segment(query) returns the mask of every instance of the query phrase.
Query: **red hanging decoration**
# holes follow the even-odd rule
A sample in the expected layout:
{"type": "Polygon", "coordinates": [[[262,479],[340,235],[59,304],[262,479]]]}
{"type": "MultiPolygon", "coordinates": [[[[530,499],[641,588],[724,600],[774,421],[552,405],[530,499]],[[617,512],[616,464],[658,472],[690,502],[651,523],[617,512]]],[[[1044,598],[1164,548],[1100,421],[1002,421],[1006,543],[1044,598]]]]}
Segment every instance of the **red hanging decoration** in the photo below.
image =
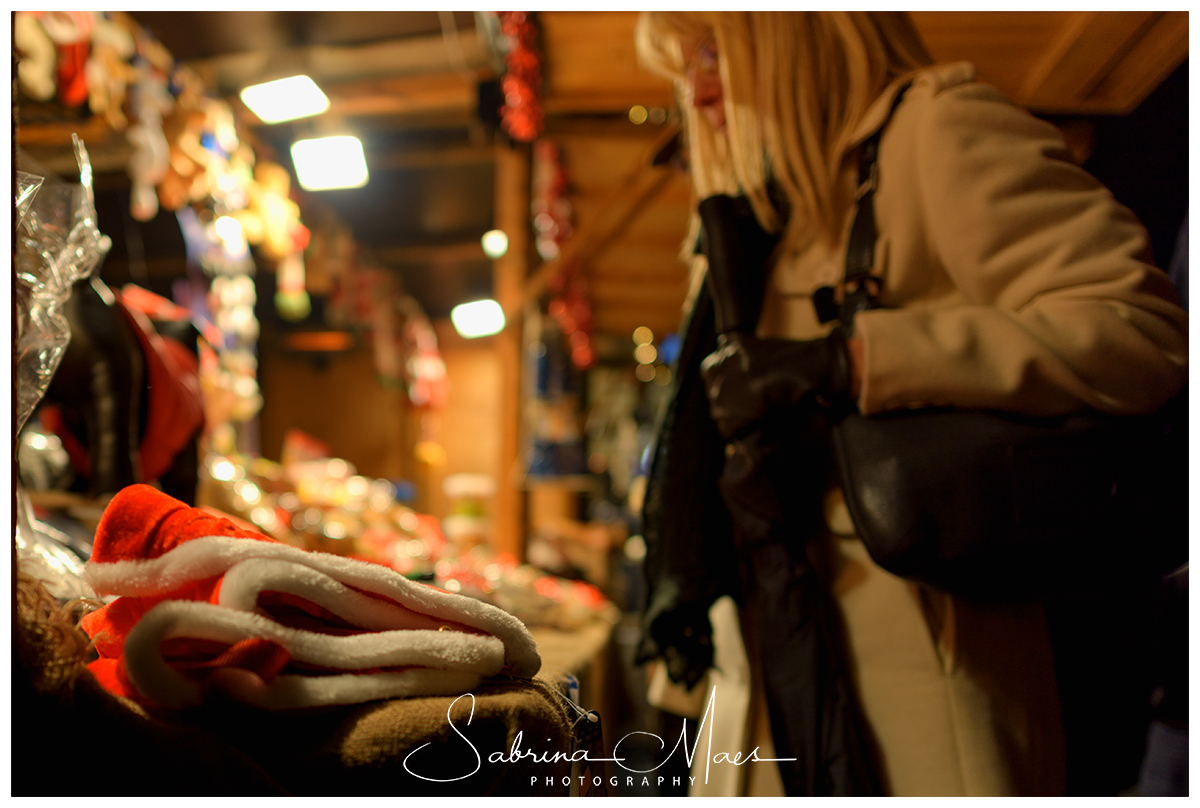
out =
{"type": "Polygon", "coordinates": [[[500,110],[502,127],[517,141],[532,142],[543,131],[544,113],[540,101],[541,75],[541,61],[536,49],[537,30],[529,12],[498,12],[501,33],[509,43],[505,58],[507,72],[501,81],[501,89],[506,101],[500,110]]]}
{"type": "MultiPolygon", "coordinates": [[[[561,154],[557,145],[547,140],[538,140],[533,147],[533,195],[531,209],[537,249],[543,260],[550,261],[559,257],[562,245],[572,232],[572,208],[568,194],[568,176],[561,163],[561,154]]],[[[595,363],[595,355],[592,343],[593,319],[587,286],[576,260],[559,269],[547,282],[551,296],[547,312],[557,323],[560,331],[568,343],[572,363],[582,371],[595,363]]]]}

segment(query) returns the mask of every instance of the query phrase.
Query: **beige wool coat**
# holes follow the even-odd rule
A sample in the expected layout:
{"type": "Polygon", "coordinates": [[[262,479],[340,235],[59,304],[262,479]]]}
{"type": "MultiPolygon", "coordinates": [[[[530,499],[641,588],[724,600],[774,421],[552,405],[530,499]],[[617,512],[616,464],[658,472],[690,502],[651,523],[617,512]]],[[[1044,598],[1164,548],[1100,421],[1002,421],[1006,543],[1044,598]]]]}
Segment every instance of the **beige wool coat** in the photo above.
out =
{"type": "MultiPolygon", "coordinates": [[[[878,161],[876,273],[882,277],[881,302],[886,308],[861,313],[855,322],[864,357],[860,409],[865,415],[905,407],[950,405],[1053,415],[1088,406],[1115,413],[1153,412],[1183,386],[1187,373],[1187,319],[1165,274],[1151,265],[1147,234],[1135,217],[1072,160],[1058,131],[1009,102],[995,89],[975,81],[971,65],[954,63],[920,72],[882,134],[878,161]]],[[[991,606],[972,603],[897,578],[875,566],[858,539],[836,491],[828,499],[834,593],[842,611],[858,694],[880,750],[888,790],[899,795],[1059,794],[1063,787],[1062,729],[1044,615],[1039,606],[991,606]]],[[[811,299],[814,290],[841,280],[852,210],[838,247],[816,246],[782,258],[770,279],[759,335],[811,340],[829,330],[817,322],[811,299]]],[[[857,132],[859,143],[880,127],[900,86],[898,81],[873,104],[857,132]]],[[[853,152],[843,166],[847,188],[857,181],[853,152]]]]}

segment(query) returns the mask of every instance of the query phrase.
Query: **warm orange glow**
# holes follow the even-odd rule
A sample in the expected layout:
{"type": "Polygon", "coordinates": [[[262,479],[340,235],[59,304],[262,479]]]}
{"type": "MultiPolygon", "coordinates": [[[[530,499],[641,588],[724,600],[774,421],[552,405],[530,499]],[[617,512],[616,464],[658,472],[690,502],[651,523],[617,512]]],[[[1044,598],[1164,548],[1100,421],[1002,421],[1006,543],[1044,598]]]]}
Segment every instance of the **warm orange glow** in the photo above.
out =
{"type": "Polygon", "coordinates": [[[350,332],[336,331],[325,331],[323,332],[298,332],[286,335],[284,339],[284,345],[289,349],[298,351],[327,352],[347,350],[353,346],[353,336],[350,332]]]}

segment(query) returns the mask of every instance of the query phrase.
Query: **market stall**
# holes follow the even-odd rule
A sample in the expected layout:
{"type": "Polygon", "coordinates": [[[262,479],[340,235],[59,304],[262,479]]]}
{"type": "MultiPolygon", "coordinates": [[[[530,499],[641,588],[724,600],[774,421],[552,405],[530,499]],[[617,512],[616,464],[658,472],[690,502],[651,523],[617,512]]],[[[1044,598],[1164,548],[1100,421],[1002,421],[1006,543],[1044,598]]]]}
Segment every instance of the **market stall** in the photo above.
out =
{"type": "MultiPolygon", "coordinates": [[[[677,88],[638,64],[634,12],[271,11],[14,12],[15,544],[14,790],[19,793],[499,795],[687,794],[689,762],[668,750],[700,719],[707,694],[738,676],[733,662],[679,699],[664,665],[646,666],[646,607],[661,546],[641,522],[653,447],[680,382],[681,317],[702,284],[681,258],[699,239],[677,88]],[[350,176],[330,177],[331,153],[305,163],[315,144],[336,142],[352,151],[350,176]],[[81,737],[89,748],[68,780],[52,752],[81,737]],[[304,82],[305,111],[270,109],[304,82]],[[579,757],[608,758],[619,741],[624,763],[588,767],[579,757]],[[658,767],[673,783],[624,776],[658,767]]],[[[916,12],[911,16],[937,62],[974,61],[985,80],[1062,129],[1071,152],[1146,223],[1160,264],[1172,253],[1187,199],[1177,168],[1186,157],[1187,16],[1181,12],[916,12]],[[1142,104],[1151,134],[1125,131],[1122,117],[1142,104]]],[[[725,711],[709,737],[749,740],[738,716],[725,711]]],[[[703,553],[718,575],[736,575],[733,553],[703,553]]],[[[737,767],[714,788],[740,793],[747,769],[737,767]]]]}
{"type": "MultiPolygon", "coordinates": [[[[259,453],[261,279],[273,279],[270,318],[300,323],[311,320],[309,291],[321,295],[323,332],[291,331],[284,339],[296,354],[328,352],[328,334],[368,340],[378,380],[403,391],[406,408],[433,413],[446,404],[445,369],[429,319],[401,285],[356,249],[351,231],[320,205],[308,208],[317,227],[304,225],[287,170],[257,154],[229,108],[126,13],[21,12],[16,16],[21,60],[16,204],[18,521],[14,551],[20,576],[17,689],[27,695],[13,725],[39,743],[17,758],[15,791],[93,793],[564,794],[596,788],[567,757],[584,748],[601,757],[599,718],[578,705],[593,696],[616,609],[593,584],[549,575],[495,549],[486,518],[487,497],[445,486],[449,509],[438,517],[417,509],[411,480],[364,476],[319,440],[292,429],[276,462],[259,453]],[[70,785],[54,782],[40,747],[86,724],[106,741],[70,785]],[[111,238],[97,213],[96,178],[127,176],[126,228],[111,238]],[[176,245],[156,269],[133,249],[167,214],[177,222],[176,245]],[[143,777],[115,784],[103,776],[121,755],[167,755],[143,777]],[[144,285],[104,283],[105,256],[115,252],[127,275],[141,271],[144,285]],[[230,605],[236,574],[254,583],[242,606],[230,605]],[[365,662],[351,665],[351,647],[368,649],[365,662]],[[226,552],[248,560],[227,566],[226,552]]],[[[438,466],[436,434],[423,444],[428,466],[438,466]]]]}

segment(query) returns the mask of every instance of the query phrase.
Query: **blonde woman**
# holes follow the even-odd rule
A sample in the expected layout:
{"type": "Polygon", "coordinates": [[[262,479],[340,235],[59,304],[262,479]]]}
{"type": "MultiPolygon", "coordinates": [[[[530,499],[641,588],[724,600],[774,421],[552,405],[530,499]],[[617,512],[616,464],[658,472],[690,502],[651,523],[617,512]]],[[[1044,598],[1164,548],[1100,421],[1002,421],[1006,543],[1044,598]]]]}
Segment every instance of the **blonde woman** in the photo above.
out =
{"type": "MultiPolygon", "coordinates": [[[[690,243],[704,231],[710,260],[735,281],[758,275],[766,287],[750,328],[704,359],[702,381],[680,379],[647,498],[649,593],[640,658],[662,658],[674,681],[694,685],[712,658],[709,605],[731,593],[753,611],[770,607],[733,581],[732,549],[712,478],[720,473],[724,450],[699,449],[710,441],[736,443],[767,422],[799,424],[800,441],[771,455],[776,498],[768,507],[797,496],[815,504],[822,521],[797,537],[823,589],[804,596],[818,627],[799,664],[816,667],[806,676],[773,637],[791,618],[742,617],[745,645],[755,671],[757,715],[770,713],[770,732],[756,730],[759,759],[772,757],[772,743],[800,762],[780,762],[780,779],[764,789],[813,794],[874,791],[900,795],[1062,794],[1065,753],[1055,669],[1042,606],[973,603],[882,571],[862,547],[809,429],[814,413],[831,401],[851,402],[864,415],[928,405],[1052,415],[1090,408],[1122,415],[1153,412],[1186,383],[1187,325],[1166,275],[1151,265],[1145,229],[1103,188],[1072,162],[1056,129],[1032,117],[974,78],[970,64],[934,66],[906,15],[894,12],[647,12],[639,19],[638,45],[643,62],[676,81],[683,101],[688,159],[699,209],[690,243]],[[856,205],[858,155],[863,142],[880,129],[874,204],[879,308],[859,312],[851,338],[821,320],[818,289],[838,286],[856,205]],[[809,698],[811,691],[778,696],[786,687],[772,673],[786,662],[798,671],[795,691],[818,689],[838,707],[803,714],[809,726],[800,727],[780,699],[809,698]]],[[[697,305],[715,305],[718,319],[747,316],[701,288],[706,259],[698,254],[692,298],[697,305]]]]}

